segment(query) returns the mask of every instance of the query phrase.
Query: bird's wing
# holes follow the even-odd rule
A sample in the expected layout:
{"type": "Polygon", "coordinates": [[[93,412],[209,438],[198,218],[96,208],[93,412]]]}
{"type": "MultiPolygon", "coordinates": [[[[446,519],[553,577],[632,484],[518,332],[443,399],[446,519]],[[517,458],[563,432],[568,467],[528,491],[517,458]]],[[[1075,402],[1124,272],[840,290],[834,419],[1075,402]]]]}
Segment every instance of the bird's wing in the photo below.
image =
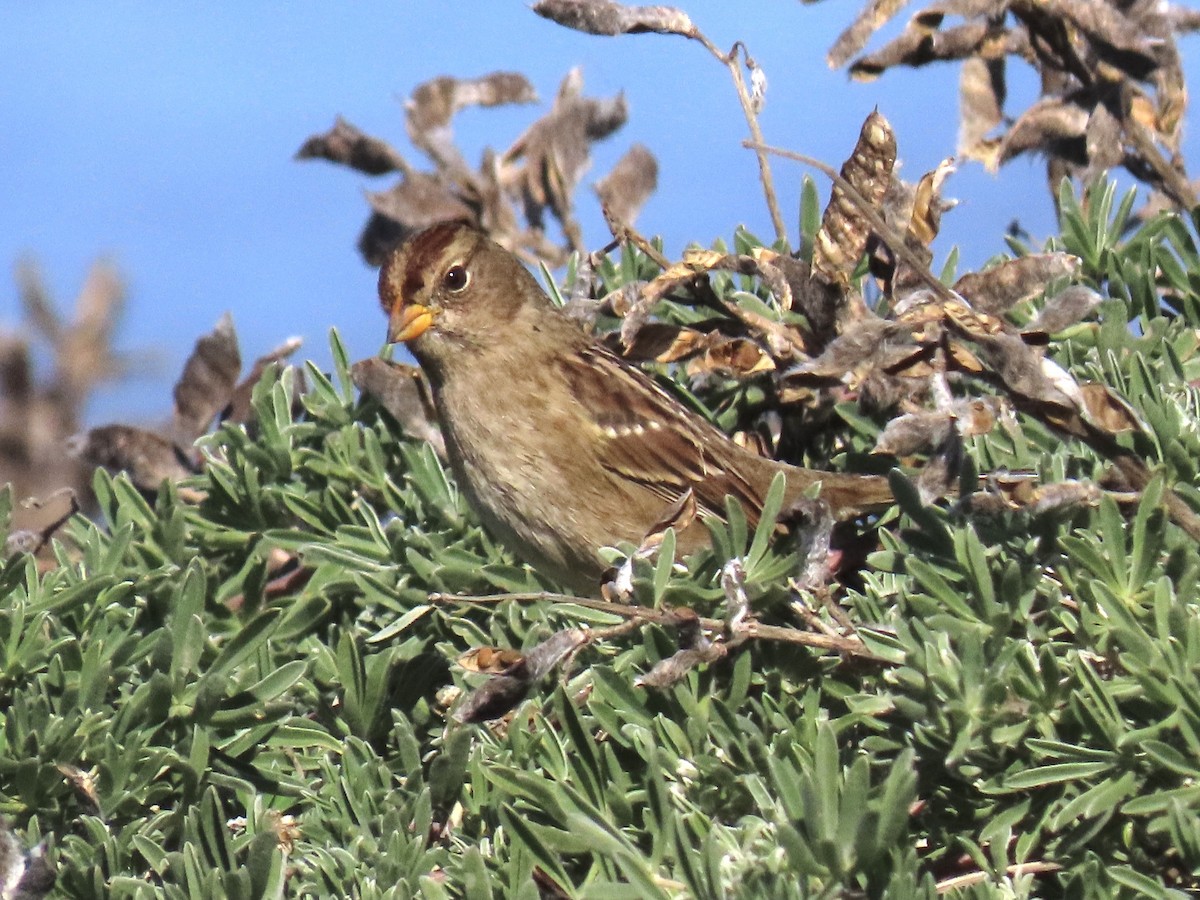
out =
{"type": "Polygon", "coordinates": [[[726,435],[680,403],[646,376],[603,348],[594,345],[562,360],[563,376],[586,421],[600,440],[599,460],[604,467],[620,477],[643,486],[671,504],[691,489],[701,515],[724,516],[726,494],[738,499],[752,522],[757,520],[764,501],[763,491],[748,479],[739,458],[743,453],[726,435]]]}

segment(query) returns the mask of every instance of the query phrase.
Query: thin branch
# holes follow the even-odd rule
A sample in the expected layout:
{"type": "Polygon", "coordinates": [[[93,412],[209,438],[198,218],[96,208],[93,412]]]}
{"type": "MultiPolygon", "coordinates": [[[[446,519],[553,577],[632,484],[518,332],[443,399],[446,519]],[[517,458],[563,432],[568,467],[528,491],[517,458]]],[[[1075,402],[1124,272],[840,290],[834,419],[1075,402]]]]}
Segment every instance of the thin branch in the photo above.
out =
{"type": "Polygon", "coordinates": [[[701,43],[711,54],[729,69],[752,139],[742,144],[755,151],[757,157],[766,201],[777,239],[786,240],[786,227],[780,211],[765,143],[751,96],[747,89],[739,60],[739,55],[745,58],[747,66],[755,68],[756,64],[750,56],[744,44],[736,42],[728,54],[724,53],[705,35],[697,29],[693,29],[686,36],[701,43]]]}
{"type": "Polygon", "coordinates": [[[650,241],[643,236],[627,223],[620,219],[607,203],[601,202],[601,210],[614,241],[601,253],[606,253],[611,249],[628,243],[632,244],[663,270],[670,268],[670,261],[652,245],[650,241]]]}
{"type": "Polygon", "coordinates": [[[767,205],[778,240],[785,241],[787,236],[786,229],[778,203],[771,170],[763,136],[758,120],[738,59],[739,47],[749,67],[755,65],[744,46],[739,42],[734,45],[727,57],[721,57],[729,69],[752,137],[752,144],[743,143],[755,151],[758,161],[767,205]]]}
{"type": "Polygon", "coordinates": [[[50,503],[64,496],[68,497],[69,505],[68,510],[36,533],[36,540],[29,551],[32,555],[36,555],[47,546],[55,533],[62,527],[77,513],[81,510],[77,495],[74,489],[70,487],[64,487],[56,490],[44,498],[30,498],[24,501],[22,505],[28,509],[42,509],[50,503]]]}
{"type": "MultiPolygon", "coordinates": [[[[937,894],[943,894],[987,881],[991,876],[981,870],[977,870],[964,874],[944,879],[936,884],[937,894]]],[[[1037,861],[1009,865],[1005,870],[1006,875],[1013,878],[1029,874],[1044,874],[1061,871],[1063,867],[1057,863],[1037,861]]]]}
{"type": "MultiPolygon", "coordinates": [[[[678,621],[673,612],[646,607],[605,601],[551,592],[525,592],[488,595],[462,595],[435,593],[429,595],[429,603],[442,605],[465,604],[490,604],[506,602],[568,604],[610,613],[619,616],[656,624],[673,625],[678,621]]],[[[752,622],[747,625],[749,638],[794,644],[834,652],[885,665],[894,665],[893,661],[871,652],[860,639],[799,631],[795,629],[752,622]]],[[[699,621],[702,627],[711,631],[724,631],[724,620],[700,617],[699,621]]]]}

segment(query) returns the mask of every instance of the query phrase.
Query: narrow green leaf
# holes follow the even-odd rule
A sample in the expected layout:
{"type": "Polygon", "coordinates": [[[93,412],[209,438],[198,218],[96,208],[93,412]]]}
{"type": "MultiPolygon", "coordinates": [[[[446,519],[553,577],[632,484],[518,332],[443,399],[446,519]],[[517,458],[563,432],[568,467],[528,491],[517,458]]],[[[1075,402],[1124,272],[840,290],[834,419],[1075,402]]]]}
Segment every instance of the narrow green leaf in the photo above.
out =
{"type": "Polygon", "coordinates": [[[1087,779],[1105,773],[1112,768],[1109,763],[1099,762],[1074,762],[1035,767],[1005,776],[1002,783],[1006,789],[1021,790],[1065,782],[1087,779]]]}

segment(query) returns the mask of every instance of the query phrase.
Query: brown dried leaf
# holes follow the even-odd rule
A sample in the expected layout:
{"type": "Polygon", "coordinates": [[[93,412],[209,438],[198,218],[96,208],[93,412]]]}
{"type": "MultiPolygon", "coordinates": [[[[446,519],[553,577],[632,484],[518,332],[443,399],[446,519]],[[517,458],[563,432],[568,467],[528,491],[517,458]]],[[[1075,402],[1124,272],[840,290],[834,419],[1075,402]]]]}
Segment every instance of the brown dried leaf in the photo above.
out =
{"type": "Polygon", "coordinates": [[[626,7],[610,0],[539,0],[531,7],[535,13],[565,27],[593,35],[609,36],[650,32],[694,37],[697,30],[686,13],[673,7],[655,5],[626,7]]]}
{"type": "Polygon", "coordinates": [[[430,393],[423,374],[418,368],[373,357],[355,362],[351,368],[351,376],[356,388],[378,401],[398,423],[406,434],[430,442],[440,457],[445,458],[445,446],[430,393]]]}
{"type": "Polygon", "coordinates": [[[948,409],[914,412],[891,419],[878,438],[872,453],[886,453],[898,456],[909,456],[943,444],[951,428],[956,428],[961,436],[974,436],[990,432],[996,421],[995,402],[987,397],[954,402],[948,409]]]}
{"type": "Polygon", "coordinates": [[[1118,433],[1143,430],[1141,419],[1133,407],[1104,384],[1092,382],[1084,382],[1078,386],[1082,396],[1082,408],[1087,421],[1110,435],[1118,433]]]}
{"type": "Polygon", "coordinates": [[[104,468],[113,472],[125,471],[139,490],[149,493],[157,491],[164,480],[177,481],[193,474],[190,464],[178,447],[159,435],[136,427],[120,425],[109,425],[92,429],[83,435],[72,439],[68,449],[89,465],[104,468]]]}
{"type": "Polygon", "coordinates": [[[526,677],[518,677],[503,675],[497,675],[488,679],[483,685],[471,692],[454,711],[452,718],[460,724],[472,724],[500,718],[512,711],[528,694],[533,682],[526,677]]]}
{"type": "Polygon", "coordinates": [[[737,270],[740,257],[732,254],[726,254],[719,251],[700,248],[688,248],[683,252],[682,261],[669,267],[663,274],[670,274],[677,278],[689,274],[707,272],[717,269],[724,269],[737,270]]]}
{"type": "Polygon", "coordinates": [[[297,152],[295,158],[299,160],[312,159],[325,159],[371,175],[380,175],[395,171],[408,172],[409,166],[400,154],[387,142],[367,135],[339,116],[331,130],[325,133],[308,138],[297,152]]]}
{"type": "Polygon", "coordinates": [[[956,16],[966,19],[980,17],[994,18],[1004,14],[1009,0],[936,0],[913,15],[913,20],[929,30],[938,29],[946,16],[956,16]]]}
{"type": "Polygon", "coordinates": [[[712,643],[702,648],[683,649],[656,664],[648,673],[635,679],[635,686],[663,689],[675,684],[698,666],[714,662],[727,655],[728,649],[724,643],[712,643]]]}
{"type": "Polygon", "coordinates": [[[952,493],[959,481],[965,459],[964,449],[960,434],[956,428],[950,428],[938,449],[922,469],[917,480],[918,491],[924,503],[928,504],[952,493]]]}
{"type": "Polygon", "coordinates": [[[902,378],[924,380],[935,374],[938,370],[933,363],[933,349],[929,347],[918,347],[903,350],[899,348],[892,354],[893,358],[881,360],[880,369],[886,374],[902,378]]]}
{"type": "MultiPolygon", "coordinates": [[[[621,353],[624,346],[633,346],[641,329],[650,323],[650,319],[653,309],[659,298],[639,294],[626,289],[610,293],[604,299],[605,304],[623,319],[621,326],[615,335],[607,338],[610,344],[614,346],[617,353],[621,353]]],[[[640,286],[642,291],[648,289],[650,285],[644,283],[640,286]]]]}
{"type": "Polygon", "coordinates": [[[930,379],[926,377],[908,378],[890,375],[880,370],[874,369],[865,372],[856,385],[850,385],[856,391],[860,408],[867,412],[885,414],[897,408],[925,402],[929,395],[930,379]]]}
{"type": "Polygon", "coordinates": [[[525,656],[517,651],[509,649],[486,647],[478,647],[467,651],[459,656],[457,660],[458,665],[470,672],[496,674],[503,673],[525,662],[525,656]]]}
{"type": "Polygon", "coordinates": [[[1170,4],[1165,13],[1166,23],[1172,31],[1181,35],[1193,32],[1200,31],[1200,9],[1189,8],[1179,4],[1170,4]]]}
{"type": "MultiPolygon", "coordinates": [[[[479,227],[512,252],[518,252],[518,247],[510,236],[516,235],[522,230],[518,224],[516,211],[506,195],[501,180],[502,176],[499,155],[489,146],[484,152],[476,183],[477,196],[472,202],[480,205],[477,216],[479,227]]],[[[542,258],[553,266],[555,258],[550,252],[542,252],[542,258]]],[[[563,254],[558,248],[552,248],[555,253],[563,254]]]]}
{"type": "Polygon", "coordinates": [[[222,415],[223,421],[238,423],[248,423],[253,416],[252,397],[254,388],[269,368],[283,362],[302,346],[304,340],[299,337],[290,337],[277,347],[256,359],[250,370],[236,387],[229,402],[222,415]]]}
{"type": "Polygon", "coordinates": [[[1049,299],[1035,320],[1022,330],[1022,335],[1051,335],[1062,331],[1082,320],[1100,304],[1102,298],[1095,290],[1082,285],[1071,285],[1049,299]]]}
{"type": "Polygon", "coordinates": [[[1156,73],[1154,80],[1158,99],[1157,112],[1154,128],[1166,147],[1173,153],[1179,153],[1182,131],[1182,126],[1187,106],[1187,87],[1178,53],[1172,46],[1168,64],[1162,65],[1156,73]]]}
{"type": "MultiPolygon", "coordinates": [[[[17,335],[0,333],[0,404],[24,407],[32,399],[34,380],[29,344],[17,335]]],[[[13,421],[15,417],[6,415],[0,419],[6,425],[13,421]]]]}
{"type": "Polygon", "coordinates": [[[387,191],[366,194],[373,213],[359,240],[359,250],[369,264],[378,266],[396,243],[413,233],[443,221],[462,221],[478,225],[474,209],[441,179],[428,173],[414,172],[387,191]]]}
{"type": "Polygon", "coordinates": [[[1103,495],[1100,487],[1091,482],[1082,482],[1071,480],[1036,487],[1025,506],[1032,514],[1040,514],[1064,508],[1093,507],[1099,505],[1103,495]]]}
{"type": "Polygon", "coordinates": [[[225,313],[211,332],[197,340],[174,390],[173,434],[180,444],[189,445],[198,437],[207,431],[215,418],[230,402],[241,368],[241,360],[237,337],[230,313],[225,313]]]}
{"type": "Polygon", "coordinates": [[[902,65],[915,67],[938,61],[949,61],[962,59],[976,55],[993,30],[988,22],[973,21],[946,30],[930,32],[912,23],[896,38],[874,53],[866,55],[854,61],[850,68],[851,77],[859,81],[872,81],[889,68],[902,65]]]}
{"type": "Polygon", "coordinates": [[[986,270],[965,275],[954,284],[953,290],[968,300],[974,309],[993,314],[1002,314],[1021,302],[1037,295],[1053,280],[1073,276],[1082,264],[1079,258],[1063,252],[1036,254],[1005,261],[986,270]]]}
{"type": "Polygon", "coordinates": [[[1128,118],[1149,131],[1153,131],[1156,127],[1157,119],[1157,111],[1151,99],[1140,91],[1135,91],[1129,99],[1128,108],[1128,118]]]}
{"type": "Polygon", "coordinates": [[[953,206],[952,202],[944,200],[941,195],[941,190],[946,178],[955,171],[952,158],[941,162],[934,171],[925,174],[918,183],[914,193],[912,212],[906,236],[921,245],[928,246],[938,234],[942,213],[953,206]]]}
{"type": "Polygon", "coordinates": [[[987,135],[1003,122],[1003,107],[1006,96],[1006,70],[1004,58],[990,59],[979,56],[973,56],[963,61],[960,73],[959,90],[960,123],[957,146],[959,155],[985,162],[989,159],[996,143],[986,141],[987,135]]]}
{"type": "MultiPolygon", "coordinates": [[[[880,235],[872,234],[867,247],[869,272],[882,282],[884,293],[890,294],[893,307],[899,309],[905,308],[919,298],[929,294],[930,288],[924,277],[932,260],[932,251],[911,233],[917,201],[917,186],[894,176],[877,208],[890,232],[891,238],[881,239],[880,235]],[[906,253],[900,256],[890,242],[902,241],[906,253]]],[[[938,203],[936,208],[938,215],[954,203],[938,203]]]]}
{"type": "MultiPolygon", "coordinates": [[[[1045,155],[1049,190],[1055,196],[1064,177],[1089,182],[1100,172],[1121,165],[1153,189],[1166,193],[1175,209],[1190,209],[1200,194],[1187,176],[1181,151],[1181,124],[1186,108],[1186,87],[1177,37],[1198,19],[1173,4],[1100,0],[937,0],[917,13],[893,41],[853,62],[851,76],[871,79],[894,65],[920,66],[933,61],[961,59],[959,153],[994,170],[1017,155],[1031,151],[1045,155]],[[1006,59],[1012,57],[1032,66],[1039,81],[1041,97],[1002,135],[1006,59]],[[943,27],[951,15],[964,19],[952,27],[943,27]]],[[[830,54],[831,64],[843,65],[897,6],[897,0],[867,0],[858,21],[837,40],[830,54]]]]}
{"type": "Polygon", "coordinates": [[[693,491],[690,487],[665,509],[662,515],[647,531],[640,543],[636,556],[645,556],[661,545],[667,530],[673,528],[678,532],[688,527],[695,519],[698,512],[697,502],[693,491]]]}
{"type": "Polygon", "coordinates": [[[830,343],[821,355],[787,370],[784,377],[787,381],[809,382],[820,381],[842,381],[852,372],[870,363],[884,347],[889,334],[889,324],[880,319],[869,319],[856,322],[840,336],[830,343]]]}
{"type": "Polygon", "coordinates": [[[967,373],[978,374],[984,372],[984,366],[977,356],[970,351],[960,341],[947,341],[948,359],[950,367],[967,373]]]}
{"type": "Polygon", "coordinates": [[[23,296],[29,315],[54,348],[56,390],[60,392],[69,404],[77,406],[97,382],[109,379],[121,373],[124,367],[112,351],[111,339],[124,307],[125,293],[122,279],[113,265],[100,260],[91,266],[75,303],[74,313],[69,324],[65,324],[51,307],[49,295],[35,289],[23,296]]]}
{"type": "Polygon", "coordinates": [[[1121,124],[1104,103],[1099,103],[1092,110],[1088,120],[1085,137],[1088,161],[1088,171],[1086,177],[1089,181],[1122,164],[1124,160],[1124,149],[1121,124]]]}
{"type": "Polygon", "coordinates": [[[926,451],[943,443],[953,425],[954,415],[947,409],[906,414],[892,419],[879,435],[872,452],[903,457],[926,451]]]}
{"type": "Polygon", "coordinates": [[[1020,116],[1003,137],[997,149],[995,167],[1027,151],[1044,152],[1053,159],[1081,165],[1085,162],[1086,147],[1085,136],[1090,115],[1088,110],[1074,102],[1051,95],[1036,102],[1020,116]]]}
{"type": "Polygon", "coordinates": [[[830,68],[839,68],[863,48],[874,33],[885,24],[906,4],[907,0],[868,0],[852,24],[840,34],[828,52],[826,60],[830,68]]]}
{"type": "Polygon", "coordinates": [[[987,478],[988,489],[1004,498],[1007,503],[1014,507],[1027,505],[1032,499],[1038,487],[1036,475],[1032,473],[1012,472],[1003,471],[989,474],[987,478]]]}
{"type": "Polygon", "coordinates": [[[525,132],[501,158],[502,184],[514,187],[524,199],[527,219],[536,231],[543,227],[544,210],[548,208],[559,219],[573,248],[582,250],[582,238],[572,214],[572,196],[583,174],[591,164],[590,147],[592,142],[605,138],[624,124],[629,114],[623,93],[609,100],[582,97],[582,77],[579,69],[574,69],[564,78],[552,109],[525,132]]]}
{"type": "Polygon", "coordinates": [[[522,655],[515,651],[484,648],[468,652],[458,661],[465,666],[482,665],[487,672],[511,660],[510,664],[469,694],[453,714],[453,718],[460,723],[473,723],[499,718],[511,711],[526,697],[534,684],[590,640],[587,629],[569,628],[561,630],[522,655]]]}
{"type": "Polygon", "coordinates": [[[861,298],[850,298],[836,287],[821,280],[812,278],[812,267],[805,261],[788,256],[781,256],[773,262],[786,279],[792,296],[793,308],[801,312],[807,321],[808,328],[806,334],[807,341],[815,352],[819,352],[835,337],[838,311],[845,303],[861,302],[861,298]]]}
{"type": "Polygon", "coordinates": [[[753,249],[750,255],[754,263],[760,278],[774,297],[779,308],[783,310],[792,310],[793,300],[789,282],[784,273],[776,264],[781,257],[775,251],[762,247],[753,249]]]}
{"type": "Polygon", "coordinates": [[[54,766],[77,794],[87,803],[88,807],[98,813],[100,809],[100,801],[96,785],[97,771],[85,771],[76,766],[61,763],[54,766]]]}
{"type": "Polygon", "coordinates": [[[1154,42],[1137,24],[1126,17],[1115,2],[1090,2],[1086,0],[1050,0],[1047,5],[1052,15],[1056,14],[1103,44],[1129,54],[1136,54],[1152,60],[1154,53],[1154,42]]]}
{"type": "Polygon", "coordinates": [[[414,91],[406,105],[407,118],[412,128],[423,131],[447,125],[456,113],[469,106],[491,107],[509,104],[525,104],[537,102],[537,91],[522,73],[497,71],[478,78],[464,79],[442,76],[421,84],[414,91]]]}
{"type": "Polygon", "coordinates": [[[90,267],[83,286],[76,300],[73,321],[72,336],[81,343],[96,342],[107,348],[112,333],[118,324],[125,299],[124,285],[119,273],[111,263],[100,261],[90,267]]]}
{"type": "Polygon", "coordinates": [[[1045,485],[1037,485],[1032,477],[1026,477],[993,475],[988,478],[988,489],[974,493],[968,498],[973,511],[994,514],[1005,511],[1022,510],[1038,515],[1059,509],[1098,505],[1103,493],[1095,483],[1072,480],[1066,480],[1045,485]]]}
{"type": "Polygon", "coordinates": [[[1018,398],[1052,406],[1073,413],[1079,410],[1081,397],[1078,384],[1065,370],[1033,348],[1029,347],[1019,336],[1005,333],[975,339],[980,353],[989,370],[999,378],[1006,389],[1018,398]]]}
{"type": "Polygon", "coordinates": [[[368,200],[374,212],[396,221],[407,231],[416,231],[444,221],[474,221],[473,209],[440,179],[426,173],[416,173],[401,181],[388,191],[368,194],[368,200]]]}
{"type": "Polygon", "coordinates": [[[630,226],[634,223],[643,205],[657,187],[658,165],[654,155],[644,145],[634,144],[621,158],[609,174],[595,184],[595,190],[600,200],[618,220],[630,226]]]}
{"type": "Polygon", "coordinates": [[[588,630],[580,628],[567,628],[557,632],[525,653],[525,668],[532,679],[537,680],[546,675],[566,658],[589,642],[588,630]]]}
{"type": "Polygon", "coordinates": [[[610,333],[604,337],[610,347],[631,361],[640,362],[655,361],[665,363],[675,362],[701,352],[708,346],[710,338],[709,334],[689,328],[658,322],[646,322],[637,329],[628,345],[620,346],[620,333],[610,333]]]}
{"type": "Polygon", "coordinates": [[[495,72],[475,79],[460,79],[447,76],[440,76],[417,86],[406,103],[406,129],[413,144],[424,151],[438,164],[460,174],[467,172],[469,168],[454,144],[450,125],[454,115],[462,109],[471,106],[491,107],[499,105],[533,103],[538,97],[531,83],[522,74],[513,72],[495,72]]]}
{"type": "MultiPolygon", "coordinates": [[[[641,288],[638,301],[625,312],[621,330],[621,345],[631,346],[639,329],[644,327],[651,308],[663,297],[679,287],[695,288],[698,281],[707,288],[700,277],[714,270],[725,270],[741,274],[758,276],[775,297],[778,305],[784,309],[790,308],[792,302],[791,289],[783,271],[774,264],[781,257],[773,251],[761,247],[749,255],[726,254],[708,249],[691,248],[684,251],[682,260],[669,265],[652,280],[641,288]]],[[[753,332],[762,334],[774,353],[790,356],[802,342],[798,335],[776,322],[743,308],[737,302],[725,302],[728,311],[742,320],[753,332]]]]}
{"type": "Polygon", "coordinates": [[[971,400],[961,401],[954,406],[954,410],[958,418],[958,426],[960,433],[965,437],[975,436],[990,433],[998,421],[998,411],[1000,404],[999,398],[976,398],[971,400]]]}
{"type": "MultiPolygon", "coordinates": [[[[858,205],[836,183],[814,242],[812,269],[814,276],[829,284],[848,288],[853,271],[866,248],[871,229],[859,210],[858,205]]],[[[854,150],[841,169],[841,174],[868,204],[878,204],[888,190],[896,160],[896,141],[891,126],[878,111],[873,111],[864,123],[854,150]]]]}
{"type": "Polygon", "coordinates": [[[772,358],[759,344],[744,338],[727,338],[709,342],[709,346],[699,358],[692,359],[686,367],[687,374],[694,376],[715,372],[735,376],[746,376],[774,370],[775,364],[772,358]]]}
{"type": "Polygon", "coordinates": [[[945,304],[942,308],[945,323],[958,333],[969,338],[998,334],[1006,330],[1006,322],[985,312],[973,309],[962,303],[954,302],[945,304]]]}
{"type": "Polygon", "coordinates": [[[1130,153],[1133,159],[1126,159],[1126,167],[1144,181],[1167,194],[1174,202],[1176,208],[1190,209],[1197,205],[1197,191],[1186,176],[1181,157],[1177,155],[1168,160],[1164,156],[1155,142],[1156,110],[1150,107],[1147,114],[1151,121],[1144,125],[1136,113],[1138,107],[1135,101],[1131,108],[1131,115],[1124,120],[1125,135],[1131,147],[1130,153]]]}
{"type": "Polygon", "coordinates": [[[41,269],[32,259],[23,259],[17,263],[15,273],[20,299],[26,318],[37,332],[52,346],[57,345],[65,328],[64,324],[52,300],[41,269]]]}

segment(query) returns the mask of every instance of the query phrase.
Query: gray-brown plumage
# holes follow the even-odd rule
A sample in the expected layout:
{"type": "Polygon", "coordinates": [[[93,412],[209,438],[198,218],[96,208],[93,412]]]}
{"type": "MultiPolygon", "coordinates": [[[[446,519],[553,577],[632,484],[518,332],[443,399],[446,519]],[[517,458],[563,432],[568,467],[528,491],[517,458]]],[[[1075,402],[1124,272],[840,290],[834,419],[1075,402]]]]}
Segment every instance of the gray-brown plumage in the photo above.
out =
{"type": "MultiPolygon", "coordinates": [[[[389,319],[389,341],[406,341],[429,378],[454,475],[487,528],[525,561],[569,587],[594,594],[603,568],[597,549],[627,541],[637,544],[691,489],[699,517],[722,515],[727,494],[739,500],[754,523],[774,475],[782,470],[787,476],[786,505],[820,481],[822,498],[840,518],[886,504],[892,497],[883,478],[811,471],[764,458],[742,448],[654,383],[648,376],[603,348],[556,307],[517,258],[476,230],[462,224],[441,224],[419,233],[388,254],[379,281],[381,303],[389,319]]],[[[679,549],[684,554],[707,544],[707,530],[695,520],[679,532],[679,549]]]]}

